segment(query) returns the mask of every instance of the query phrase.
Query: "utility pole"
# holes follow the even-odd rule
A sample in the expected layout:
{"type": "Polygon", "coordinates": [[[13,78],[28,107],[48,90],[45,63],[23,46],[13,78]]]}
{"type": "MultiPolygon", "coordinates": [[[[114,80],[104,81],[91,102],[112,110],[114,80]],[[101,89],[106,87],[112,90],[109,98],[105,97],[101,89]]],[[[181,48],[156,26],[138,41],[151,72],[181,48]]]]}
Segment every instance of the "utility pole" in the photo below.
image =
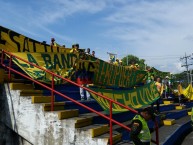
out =
{"type": "Polygon", "coordinates": [[[190,59],[191,55],[187,56],[185,52],[185,56],[180,58],[181,61],[185,59],[185,64],[180,67],[186,67],[187,77],[188,85],[189,83],[189,72],[188,74],[189,69],[188,69],[190,65],[193,65],[193,64],[188,64],[188,59],[190,59]]]}
{"type": "Polygon", "coordinates": [[[126,63],[128,67],[128,49],[127,47],[126,49],[126,53],[127,53],[126,57],[127,57],[126,59],[127,63],[126,63]]]}
{"type": "Polygon", "coordinates": [[[193,73],[192,75],[192,70],[190,70],[190,72],[191,84],[191,86],[193,82],[192,79],[193,73]]]}

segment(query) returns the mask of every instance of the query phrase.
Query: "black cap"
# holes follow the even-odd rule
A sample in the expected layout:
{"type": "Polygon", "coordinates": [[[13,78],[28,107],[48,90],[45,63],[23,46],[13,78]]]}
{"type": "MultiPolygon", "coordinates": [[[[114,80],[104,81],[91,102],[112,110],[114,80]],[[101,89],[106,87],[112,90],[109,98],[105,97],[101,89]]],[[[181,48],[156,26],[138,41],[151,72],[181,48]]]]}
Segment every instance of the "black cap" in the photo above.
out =
{"type": "Polygon", "coordinates": [[[141,111],[144,112],[149,112],[147,113],[151,116],[152,120],[155,120],[156,115],[157,116],[153,108],[149,107],[145,108],[141,111]]]}
{"type": "Polygon", "coordinates": [[[74,45],[78,48],[79,48],[79,44],[77,43],[74,45]]]}

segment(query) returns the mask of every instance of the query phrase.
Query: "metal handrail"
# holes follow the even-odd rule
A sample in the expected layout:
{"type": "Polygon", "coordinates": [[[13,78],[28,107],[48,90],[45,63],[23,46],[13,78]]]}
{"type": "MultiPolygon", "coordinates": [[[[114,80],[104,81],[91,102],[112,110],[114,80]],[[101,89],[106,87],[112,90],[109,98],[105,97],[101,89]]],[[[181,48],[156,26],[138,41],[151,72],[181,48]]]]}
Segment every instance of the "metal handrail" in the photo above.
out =
{"type": "MultiPolygon", "coordinates": [[[[52,96],[51,99],[51,111],[55,110],[54,109],[54,93],[59,95],[79,105],[84,108],[88,109],[89,111],[93,112],[106,119],[109,120],[110,132],[110,145],[114,144],[113,143],[112,134],[112,123],[114,123],[124,128],[129,131],[131,130],[130,128],[125,125],[124,125],[117,121],[112,118],[112,104],[114,103],[120,106],[129,110],[134,113],[138,113],[139,112],[135,110],[116,101],[109,98],[90,89],[76,83],[70,80],[56,74],[49,70],[43,68],[35,64],[25,60],[7,51],[3,50],[2,49],[1,64],[1,65],[8,69],[9,69],[9,79],[11,76],[11,71],[20,75],[34,82],[51,91],[52,96]],[[109,117],[79,102],[59,92],[55,90],[54,89],[54,77],[57,77],[74,85],[82,88],[88,91],[105,99],[109,101],[110,110],[109,117]],[[33,66],[46,72],[52,75],[52,87],[49,87],[42,83],[33,79],[30,77],[12,68],[11,69],[12,62],[12,58],[14,58],[14,57],[33,66]],[[4,64],[3,63],[4,57],[4,53],[10,56],[9,63],[9,67],[4,64]]],[[[159,145],[158,136],[158,128],[156,128],[156,141],[152,140],[152,142],[157,143],[155,144],[159,145]]]]}

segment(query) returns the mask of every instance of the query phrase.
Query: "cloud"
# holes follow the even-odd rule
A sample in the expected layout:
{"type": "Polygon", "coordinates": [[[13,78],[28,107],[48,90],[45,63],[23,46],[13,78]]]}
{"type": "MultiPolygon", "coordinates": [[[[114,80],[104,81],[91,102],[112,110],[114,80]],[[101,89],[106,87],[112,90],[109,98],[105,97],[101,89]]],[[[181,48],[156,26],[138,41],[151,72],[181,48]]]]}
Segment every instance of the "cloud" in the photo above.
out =
{"type": "MultiPolygon", "coordinates": [[[[106,31],[106,36],[109,37],[110,36],[124,44],[119,52],[126,55],[123,47],[128,46],[130,51],[139,56],[147,56],[146,58],[149,65],[158,65],[163,63],[170,64],[172,68],[177,67],[174,70],[179,71],[181,70],[176,64],[181,54],[183,56],[185,52],[192,54],[193,38],[191,33],[193,29],[193,16],[189,14],[191,13],[193,5],[193,1],[186,0],[182,2],[183,1],[177,0],[159,0],[155,1],[149,0],[144,0],[138,1],[132,0],[134,1],[126,3],[118,10],[113,12],[102,20],[112,28],[106,31]],[[160,55],[164,56],[169,54],[172,55],[178,55],[179,57],[173,58],[158,58],[156,61],[150,58],[152,60],[149,60],[148,56],[155,56],[160,55]]],[[[168,71],[171,69],[167,67],[168,71]]],[[[167,64],[163,66],[168,66],[167,64]]]]}
{"type": "MultiPolygon", "coordinates": [[[[38,1],[29,0],[28,2],[24,1],[16,3],[15,1],[8,1],[4,2],[4,1],[0,2],[0,7],[3,12],[4,10],[4,14],[10,14],[9,17],[4,17],[3,21],[1,22],[4,22],[5,26],[18,32],[28,36],[29,37],[37,37],[41,39],[45,39],[41,35],[42,31],[44,31],[44,33],[48,33],[48,36],[52,36],[57,37],[57,40],[61,42],[64,41],[74,42],[73,38],[68,37],[70,36],[65,36],[59,32],[54,30],[57,28],[52,28],[53,25],[57,25],[60,23],[65,23],[66,19],[70,17],[77,17],[75,16],[81,13],[88,13],[92,14],[96,13],[100,11],[105,7],[106,3],[101,0],[96,1],[84,0],[50,0],[38,1]],[[39,30],[39,36],[36,35],[39,30]],[[10,25],[12,27],[9,27],[9,23],[10,25]]],[[[1,12],[0,17],[4,16],[1,12]]]]}
{"type": "Polygon", "coordinates": [[[82,13],[80,12],[92,13],[96,13],[102,10],[105,6],[105,2],[104,2],[101,0],[96,1],[84,0],[57,0],[51,1],[53,0],[46,0],[47,4],[42,6],[41,10],[40,8],[40,13],[41,14],[37,15],[37,19],[43,24],[47,24],[54,23],[61,19],[65,19],[75,14],[82,13]]]}
{"type": "Polygon", "coordinates": [[[102,51],[96,52],[102,59],[107,59],[106,51],[117,53],[119,57],[124,57],[129,53],[144,58],[148,64],[168,71],[181,71],[176,63],[179,63],[179,58],[185,54],[192,54],[193,38],[192,32],[193,30],[193,17],[192,13],[193,1],[187,0],[120,0],[53,0],[47,0],[41,1],[37,0],[19,1],[11,0],[9,1],[0,1],[0,9],[4,12],[0,14],[0,23],[5,26],[18,32],[38,40],[44,40],[49,41],[50,37],[55,37],[58,42],[62,42],[67,41],[69,44],[75,41],[85,45],[87,47],[95,48],[102,51]]]}
{"type": "Polygon", "coordinates": [[[185,69],[186,68],[182,67],[182,63],[180,62],[176,63],[174,63],[175,66],[179,72],[185,71],[185,69]]]}

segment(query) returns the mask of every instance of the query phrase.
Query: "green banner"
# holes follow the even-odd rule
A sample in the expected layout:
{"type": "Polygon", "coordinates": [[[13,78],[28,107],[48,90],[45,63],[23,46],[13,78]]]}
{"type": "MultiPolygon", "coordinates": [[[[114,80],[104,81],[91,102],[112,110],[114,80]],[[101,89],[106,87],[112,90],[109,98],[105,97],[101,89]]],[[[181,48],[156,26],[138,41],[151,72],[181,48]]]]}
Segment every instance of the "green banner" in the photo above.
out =
{"type": "Polygon", "coordinates": [[[152,68],[153,72],[151,73],[155,75],[153,76],[158,76],[164,78],[167,76],[170,76],[170,72],[164,72],[160,71],[153,67],[152,68]]]}
{"type": "Polygon", "coordinates": [[[103,86],[121,87],[126,88],[132,87],[139,83],[141,83],[146,74],[147,74],[146,71],[138,70],[134,70],[128,69],[123,66],[116,66],[109,63],[105,62],[102,60],[97,60],[99,61],[99,65],[97,71],[96,69],[96,74],[94,78],[94,84],[97,84],[103,86]]]}
{"type": "MultiPolygon", "coordinates": [[[[56,47],[36,41],[18,33],[4,27],[0,26],[0,48],[10,52],[17,56],[53,72],[64,77],[71,79],[71,77],[77,70],[79,71],[84,70],[82,71],[94,72],[93,79],[92,77],[93,84],[100,86],[106,86],[127,88],[132,87],[141,82],[146,75],[146,71],[134,70],[130,70],[122,66],[117,66],[91,56],[87,55],[83,52],[75,53],[70,52],[71,48],[56,47]]],[[[47,83],[51,83],[51,75],[26,63],[14,58],[14,62],[24,71],[31,77],[37,80],[47,83]]],[[[59,78],[55,78],[55,82],[58,84],[62,83],[59,78]]]]}
{"type": "MultiPolygon", "coordinates": [[[[135,89],[129,90],[121,90],[105,89],[95,88],[91,88],[92,90],[101,94],[122,104],[134,109],[138,109],[146,106],[157,100],[160,96],[154,83],[151,83],[135,89]]],[[[91,94],[94,98],[100,105],[104,110],[108,112],[109,110],[109,101],[106,100],[92,93],[91,94]]],[[[113,104],[113,113],[123,112],[124,111],[128,111],[127,109],[123,108],[118,105],[114,103],[113,104]]]]}
{"type": "MultiPolygon", "coordinates": [[[[61,76],[66,78],[71,79],[72,75],[78,70],[81,71],[85,70],[90,72],[94,72],[93,80],[93,84],[101,86],[122,87],[132,87],[136,84],[141,82],[141,81],[144,77],[146,73],[145,71],[128,70],[122,66],[115,66],[113,65],[98,59],[89,57],[89,60],[85,60],[79,59],[80,55],[79,53],[70,53],[70,49],[66,49],[64,53],[24,53],[19,52],[13,53],[15,55],[24,59],[25,60],[35,64],[51,71],[61,76]],[[113,72],[115,73],[110,73],[113,72]]],[[[52,76],[48,73],[30,65],[18,59],[14,58],[13,61],[24,71],[31,77],[35,79],[46,83],[50,83],[52,79],[52,76]]],[[[60,79],[56,77],[55,80],[56,84],[58,84],[62,83],[61,79],[60,79]]]]}

